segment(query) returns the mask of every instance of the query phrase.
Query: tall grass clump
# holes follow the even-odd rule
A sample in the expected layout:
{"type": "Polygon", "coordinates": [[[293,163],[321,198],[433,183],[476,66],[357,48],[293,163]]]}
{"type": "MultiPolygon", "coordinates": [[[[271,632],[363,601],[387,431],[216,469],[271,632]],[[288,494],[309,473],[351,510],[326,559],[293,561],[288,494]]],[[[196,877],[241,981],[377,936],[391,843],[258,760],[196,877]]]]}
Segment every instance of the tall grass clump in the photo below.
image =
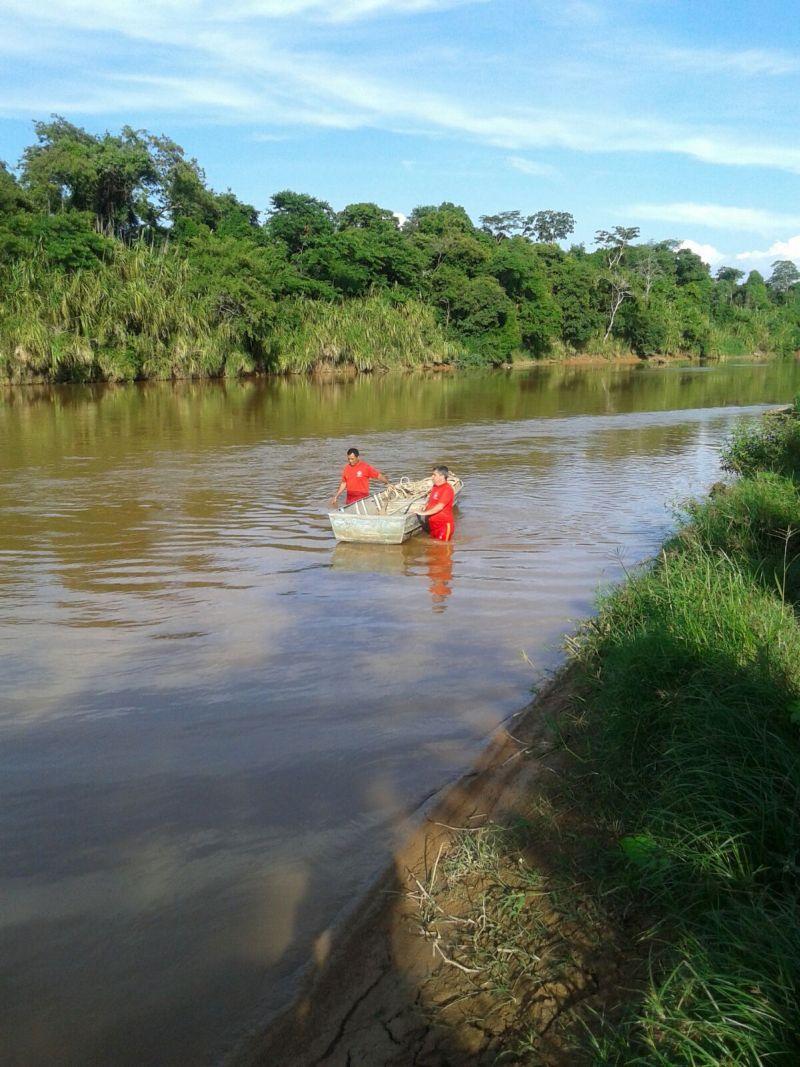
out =
{"type": "Polygon", "coordinates": [[[11,265],[3,280],[4,298],[0,319],[0,373],[13,380],[44,378],[57,381],[102,379],[129,380],[137,378],[206,376],[247,369],[248,361],[228,327],[214,321],[190,289],[188,264],[169,252],[142,244],[129,248],[119,244],[105,261],[91,268],[72,271],[50,267],[35,259],[11,265]]]}
{"type": "MultiPolygon", "coordinates": [[[[604,821],[619,830],[620,848],[611,874],[612,888],[639,901],[654,920],[654,951],[650,983],[629,1016],[592,1040],[595,1062],[627,1064],[790,1064],[800,1060],[800,625],[797,614],[800,489],[794,479],[771,468],[792,469],[790,433],[783,453],[772,445],[761,456],[770,471],[759,471],[749,448],[748,475],[723,492],[689,509],[688,522],[657,563],[602,599],[596,619],[586,626],[578,656],[584,672],[586,706],[592,709],[585,744],[604,821]]],[[[759,432],[773,433],[768,419],[759,432]]]]}
{"type": "Polygon", "coordinates": [[[769,471],[800,479],[800,396],[790,407],[785,410],[767,414],[763,419],[745,424],[733,434],[722,452],[722,465],[728,471],[748,477],[760,471],[769,471]]]}
{"type": "Polygon", "coordinates": [[[344,302],[298,301],[276,329],[271,342],[275,369],[298,372],[351,365],[361,372],[398,367],[435,365],[457,361],[459,348],[445,338],[430,307],[414,300],[399,304],[379,295],[344,302]]]}
{"type": "Polygon", "coordinates": [[[687,521],[669,547],[680,548],[702,546],[714,554],[737,558],[756,580],[785,600],[796,602],[800,596],[800,482],[792,478],[765,471],[740,480],[729,487],[716,492],[707,501],[690,503],[685,511],[687,521]]]}

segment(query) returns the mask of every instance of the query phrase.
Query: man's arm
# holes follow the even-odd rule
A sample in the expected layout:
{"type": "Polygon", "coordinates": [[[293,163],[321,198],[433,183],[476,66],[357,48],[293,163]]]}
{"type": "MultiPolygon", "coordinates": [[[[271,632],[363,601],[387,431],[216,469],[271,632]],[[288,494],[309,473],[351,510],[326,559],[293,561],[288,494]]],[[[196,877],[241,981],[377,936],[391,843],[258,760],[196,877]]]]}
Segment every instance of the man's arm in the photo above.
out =
{"type": "Polygon", "coordinates": [[[371,467],[369,469],[369,478],[372,480],[377,480],[382,482],[386,485],[390,484],[389,483],[389,478],[384,474],[375,468],[371,467]]]}
{"type": "Polygon", "coordinates": [[[343,478],[335,494],[331,499],[330,504],[335,507],[337,505],[338,499],[341,494],[346,488],[346,484],[343,478]]]}
{"type": "Polygon", "coordinates": [[[417,514],[421,517],[429,517],[438,513],[446,507],[445,503],[438,503],[429,509],[417,510],[417,514]]]}

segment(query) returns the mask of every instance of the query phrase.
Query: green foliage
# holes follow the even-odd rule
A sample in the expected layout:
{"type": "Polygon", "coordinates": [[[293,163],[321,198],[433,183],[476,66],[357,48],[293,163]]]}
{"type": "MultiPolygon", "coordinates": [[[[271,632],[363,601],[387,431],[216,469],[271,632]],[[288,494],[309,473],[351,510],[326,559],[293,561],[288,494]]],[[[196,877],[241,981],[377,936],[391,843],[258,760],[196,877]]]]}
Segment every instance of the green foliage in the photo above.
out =
{"type": "Polygon", "coordinates": [[[275,194],[272,198],[267,227],[270,237],[284,242],[290,254],[300,254],[317,240],[332,235],[334,231],[334,215],[329,204],[306,194],[300,194],[286,190],[275,194]]]}
{"type": "Polygon", "coordinates": [[[800,755],[795,720],[800,692],[800,628],[792,610],[750,577],[750,565],[698,547],[664,560],[655,571],[636,577],[603,604],[586,653],[593,677],[589,699],[601,725],[591,757],[600,769],[609,816],[652,843],[648,856],[620,868],[620,878],[668,915],[676,944],[661,960],[639,1014],[623,1028],[624,1041],[639,1053],[639,1063],[748,1062],[748,1048],[776,1056],[798,1050],[794,1006],[800,990],[800,957],[783,954],[782,947],[800,945],[792,878],[786,876],[800,845],[800,755]]]}
{"type": "Polygon", "coordinates": [[[54,116],[50,123],[36,122],[35,127],[38,143],[24,150],[22,167],[22,184],[35,205],[48,212],[66,209],[94,213],[100,227],[121,235],[133,233],[139,224],[147,194],[156,188],[159,175],[147,135],[126,126],[119,135],[106,134],[102,137],[95,137],[59,116],[54,116]]]}
{"type": "Polygon", "coordinates": [[[796,601],[800,596],[800,482],[777,474],[759,472],[735,482],[732,486],[717,492],[704,502],[690,504],[686,511],[686,521],[674,543],[675,547],[700,546],[711,552],[734,555],[742,561],[758,561],[753,576],[771,591],[778,590],[782,598],[796,601]]]}
{"type": "Polygon", "coordinates": [[[0,160],[0,219],[14,213],[30,210],[31,206],[25,193],[4,162],[0,160]]]}
{"type": "Polygon", "coordinates": [[[92,214],[71,212],[57,215],[44,215],[36,213],[27,213],[3,220],[0,224],[0,263],[32,258],[43,265],[73,270],[81,268],[89,269],[103,259],[113,254],[116,244],[96,231],[92,214]]]}
{"type": "Polygon", "coordinates": [[[465,343],[469,350],[480,355],[487,364],[497,364],[507,361],[521,344],[521,336],[514,306],[496,280],[487,276],[479,276],[464,282],[454,293],[450,306],[452,332],[465,343]]]}
{"type": "Polygon", "coordinates": [[[637,301],[631,301],[621,309],[620,320],[623,335],[637,354],[645,357],[669,351],[669,324],[667,310],[661,303],[653,301],[647,304],[637,301]]]}
{"type": "Polygon", "coordinates": [[[795,1062],[800,1054],[797,1005],[800,994],[800,930],[796,882],[800,837],[800,632],[796,607],[800,589],[800,491],[794,479],[759,469],[796,470],[798,404],[775,435],[775,417],[768,419],[760,435],[748,429],[745,448],[736,434],[727,454],[747,477],[687,510],[686,522],[656,566],[639,573],[601,601],[598,618],[585,628],[580,654],[593,725],[586,736],[597,792],[595,799],[607,823],[621,831],[619,858],[604,892],[633,895],[661,930],[647,987],[628,1015],[593,1039],[594,1063],[642,1065],[795,1062]]]}
{"type": "Polygon", "coordinates": [[[396,304],[383,297],[370,298],[330,304],[316,301],[294,301],[271,338],[273,364],[277,370],[305,371],[351,365],[363,372],[400,366],[431,365],[457,361],[458,349],[443,336],[431,308],[414,300],[396,304]]]}
{"type": "Polygon", "coordinates": [[[278,297],[298,292],[302,284],[289,265],[283,245],[245,240],[206,231],[186,241],[184,249],[187,262],[187,288],[212,326],[220,327],[262,367],[266,366],[270,332],[279,316],[278,297]]]}
{"type": "Polygon", "coordinates": [[[744,307],[753,310],[763,310],[769,307],[769,293],[762,275],[754,269],[749,275],[740,291],[739,298],[744,307]]]}
{"type": "Polygon", "coordinates": [[[794,262],[789,260],[779,260],[772,263],[772,272],[768,284],[772,290],[779,294],[785,294],[800,281],[800,272],[794,262]]]}
{"type": "Polygon", "coordinates": [[[543,270],[533,247],[522,238],[516,238],[498,246],[492,255],[491,264],[492,273],[496,277],[506,294],[515,304],[521,345],[535,355],[541,355],[547,351],[552,341],[558,336],[560,321],[558,308],[548,289],[543,270]]]}
{"type": "Polygon", "coordinates": [[[758,421],[744,424],[733,433],[722,452],[722,464],[724,469],[746,476],[751,476],[759,472],[767,471],[795,478],[800,478],[800,401],[796,400],[788,413],[774,414],[758,421]]]}
{"type": "MultiPolygon", "coordinates": [[[[463,207],[450,202],[416,207],[401,228],[393,212],[372,202],[352,203],[337,213],[323,200],[286,189],[273,195],[263,226],[255,206],[210,188],[200,164],[168,137],[130,128],[97,136],[55,115],[50,121],[35,123],[36,143],[24,151],[17,176],[0,163],[0,298],[22,292],[12,275],[15,265],[29,263],[41,274],[30,280],[30,292],[42,292],[58,273],[99,271],[110,292],[125,290],[129,281],[112,273],[128,262],[123,252],[142,240],[157,248],[167,243],[171,257],[181,261],[189,307],[207,329],[225,336],[250,366],[267,370],[274,357],[274,334],[298,327],[294,303],[299,297],[332,303],[384,295],[391,305],[408,301],[427,305],[454,346],[454,360],[480,365],[505,363],[519,353],[537,358],[583,352],[601,355],[693,355],[717,358],[772,354],[787,358],[800,349],[800,289],[792,262],[776,261],[769,285],[754,271],[743,284],[741,271],[722,267],[714,280],[698,256],[670,241],[637,245],[638,228],[619,225],[597,233],[598,250],[589,254],[581,244],[565,251],[557,244],[575,229],[569,212],[542,210],[526,215],[516,209],[483,216],[477,229],[463,207]]],[[[5,351],[13,350],[18,322],[6,313],[5,351]]],[[[102,361],[94,358],[79,373],[104,376],[102,361]]],[[[123,375],[144,373],[144,363],[126,359],[123,375]]],[[[48,319],[31,327],[48,333],[54,324],[48,319]]],[[[68,279],[54,282],[59,292],[68,279]]]]}
{"type": "Polygon", "coordinates": [[[18,381],[45,377],[56,381],[104,379],[127,380],[143,377],[204,376],[224,374],[229,364],[238,370],[247,364],[230,331],[212,322],[192,295],[187,264],[169,253],[138,245],[130,249],[118,245],[110,258],[89,269],[70,271],[48,268],[36,259],[13,265],[6,275],[6,298],[0,311],[0,368],[5,376],[18,381]]]}

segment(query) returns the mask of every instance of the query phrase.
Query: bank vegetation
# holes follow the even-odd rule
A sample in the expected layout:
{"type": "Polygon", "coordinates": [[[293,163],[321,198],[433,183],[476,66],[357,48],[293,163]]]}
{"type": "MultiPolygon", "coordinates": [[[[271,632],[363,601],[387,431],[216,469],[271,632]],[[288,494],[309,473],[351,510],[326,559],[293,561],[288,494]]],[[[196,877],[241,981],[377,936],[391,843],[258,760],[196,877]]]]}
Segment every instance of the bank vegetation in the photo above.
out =
{"type": "MultiPolygon", "coordinates": [[[[658,557],[601,598],[598,612],[572,640],[569,669],[555,689],[565,707],[552,720],[552,747],[564,757],[528,798],[511,800],[504,819],[461,831],[447,847],[421,898],[422,926],[458,974],[460,1000],[481,1005],[472,1023],[484,1036],[484,1062],[668,1066],[794,1064],[800,1057],[800,617],[800,396],[792,407],[740,428],[724,448],[723,465],[735,478],[717,485],[707,499],[687,505],[677,531],[658,557]]],[[[529,744],[521,758],[540,759],[529,744]]]]}
{"type": "Polygon", "coordinates": [[[199,164],[168,138],[125,127],[119,134],[93,135],[60,117],[35,124],[36,138],[13,171],[0,163],[0,377],[12,380],[82,381],[228,375],[343,367],[370,370],[419,365],[491,366],[519,359],[562,359],[574,356],[697,357],[788,356],[800,349],[800,273],[790,261],[775,261],[770,278],[722,266],[713,277],[698,255],[674,241],[640,243],[638,229],[621,225],[597,232],[592,248],[567,243],[575,220],[564,211],[503,211],[474,223],[463,208],[451,203],[416,207],[402,224],[392,212],[372,203],[352,203],[339,212],[311,194],[276,192],[265,211],[209,187],[199,164]]]}

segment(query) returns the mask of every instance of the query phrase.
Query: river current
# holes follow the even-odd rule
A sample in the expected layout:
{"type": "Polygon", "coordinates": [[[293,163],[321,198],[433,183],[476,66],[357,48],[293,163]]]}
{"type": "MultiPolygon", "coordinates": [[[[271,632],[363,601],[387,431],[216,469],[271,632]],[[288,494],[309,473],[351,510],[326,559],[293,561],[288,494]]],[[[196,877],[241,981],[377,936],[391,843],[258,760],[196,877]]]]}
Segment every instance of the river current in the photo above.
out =
{"type": "Polygon", "coordinates": [[[397,831],[430,794],[467,767],[494,727],[527,702],[532,684],[561,662],[561,638],[592,610],[596,590],[657,550],[680,502],[720,478],[717,448],[735,423],[791,398],[800,388],[800,364],[707,367],[544,368],[506,373],[365,378],[344,382],[293,380],[13,389],[0,395],[0,1058],[6,1064],[197,1064],[218,1062],[244,1032],[285,1003],[316,939],[388,860],[397,831]],[[402,546],[335,545],[325,513],[350,444],[391,477],[423,475],[444,461],[465,480],[454,541],[446,546],[420,536],[402,546]]]}

